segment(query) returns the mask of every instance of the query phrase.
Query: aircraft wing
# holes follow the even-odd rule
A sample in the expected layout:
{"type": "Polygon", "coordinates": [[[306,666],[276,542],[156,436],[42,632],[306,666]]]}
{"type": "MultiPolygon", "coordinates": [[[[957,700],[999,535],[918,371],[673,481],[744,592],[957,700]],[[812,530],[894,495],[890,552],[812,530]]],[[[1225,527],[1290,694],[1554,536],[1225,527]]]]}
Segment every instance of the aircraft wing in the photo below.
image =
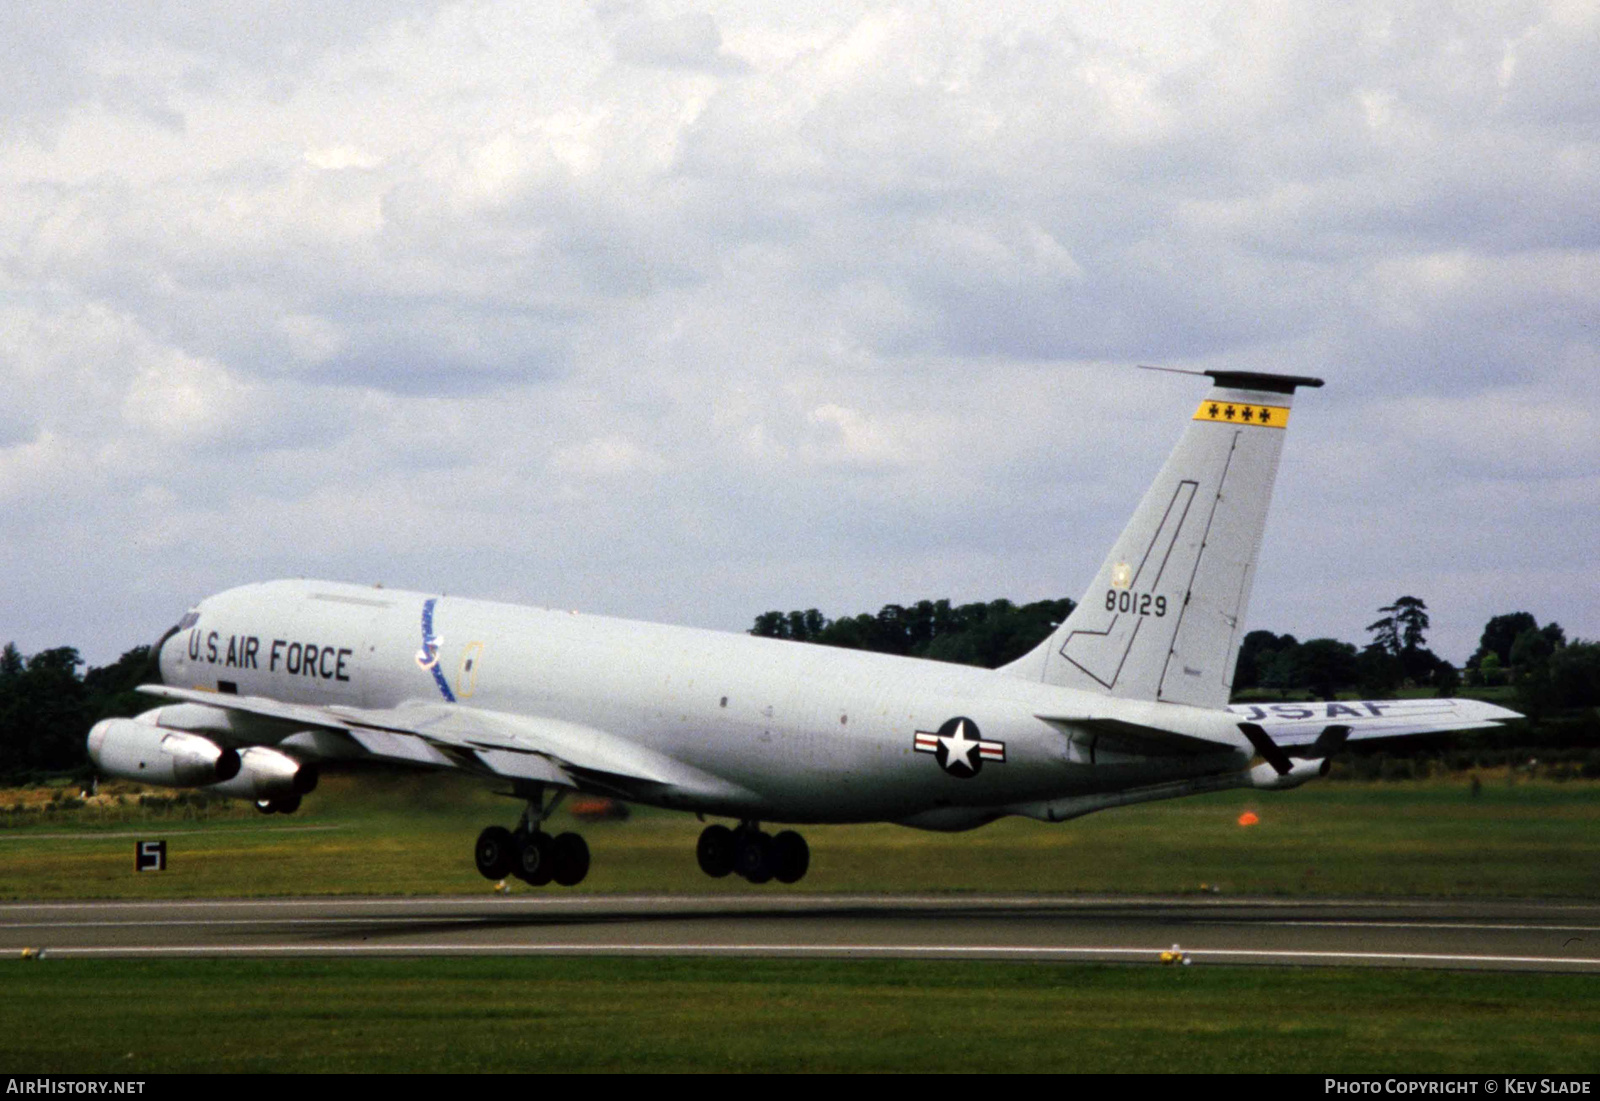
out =
{"type": "MultiPolygon", "coordinates": [[[[627,739],[599,729],[562,720],[489,711],[455,704],[419,702],[381,710],[346,706],[294,704],[257,696],[239,696],[161,685],[140,685],[139,690],[151,695],[274,721],[305,731],[331,731],[349,738],[371,757],[417,766],[453,768],[576,789],[599,788],[621,795],[641,785],[725,797],[742,789],[627,739]]],[[[279,744],[286,749],[303,749],[313,744],[291,736],[279,744]]]]}
{"type": "Polygon", "coordinates": [[[1335,741],[1374,739],[1488,728],[1523,717],[1520,713],[1478,700],[1438,698],[1378,701],[1320,701],[1274,704],[1233,704],[1227,710],[1242,723],[1258,726],[1277,744],[1290,749],[1315,744],[1331,728],[1347,728],[1348,733],[1335,741]]]}

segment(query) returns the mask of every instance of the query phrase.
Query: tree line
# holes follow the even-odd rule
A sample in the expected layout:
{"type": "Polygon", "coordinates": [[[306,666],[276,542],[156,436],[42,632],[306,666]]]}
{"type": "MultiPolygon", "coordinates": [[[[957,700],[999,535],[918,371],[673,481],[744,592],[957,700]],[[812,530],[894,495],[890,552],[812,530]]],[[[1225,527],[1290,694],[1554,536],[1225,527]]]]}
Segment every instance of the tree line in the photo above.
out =
{"type": "Polygon", "coordinates": [[[137,685],[156,678],[149,645],[134,647],[110,665],[79,671],[86,664],[74,647],[57,647],[25,657],[9,642],[0,653],[0,781],[15,783],[69,770],[87,772],[89,766],[85,741],[89,728],[102,718],[133,715],[156,705],[151,697],[133,691],[137,685]]]}
{"type": "MultiPolygon", "coordinates": [[[[1409,687],[1451,696],[1463,687],[1512,691],[1514,706],[1536,719],[1554,709],[1600,707],[1600,642],[1567,639],[1558,623],[1539,624],[1527,611],[1494,616],[1485,626],[1477,649],[1460,670],[1426,648],[1430,620],[1424,600],[1407,595],[1380,609],[1363,647],[1327,637],[1300,641],[1291,635],[1255,630],[1244,637],[1235,670],[1234,695],[1331,698],[1344,692],[1379,697],[1409,687]]],[[[134,688],[156,677],[149,646],[135,647],[107,666],[88,668],[76,649],[62,646],[25,657],[10,643],[0,653],[0,782],[15,783],[63,772],[89,773],[84,737],[101,718],[132,715],[156,705],[134,688]]],[[[1074,601],[1065,598],[1018,605],[1006,599],[956,605],[945,599],[885,605],[877,612],[830,619],[817,609],[765,612],[755,618],[749,634],[994,668],[1019,658],[1048,637],[1073,611],[1074,601]]]]}
{"type": "MultiPolygon", "coordinates": [[[[1331,699],[1344,692],[1372,697],[1420,687],[1446,697],[1468,687],[1513,686],[1523,710],[1600,706],[1600,642],[1568,641],[1557,623],[1540,624],[1527,611],[1495,616],[1486,624],[1478,648],[1460,670],[1425,646],[1431,621],[1425,600],[1408,594],[1378,610],[1378,618],[1365,629],[1371,638],[1362,646],[1328,637],[1299,641],[1292,635],[1253,630],[1242,641],[1233,683],[1235,695],[1260,692],[1331,699]]],[[[1059,599],[1018,606],[1006,600],[952,606],[948,600],[886,605],[878,612],[830,619],[817,609],[766,612],[756,617],[749,634],[971,664],[994,668],[1019,658],[1045,639],[1074,608],[1072,599],[1059,599]]]]}
{"type": "Polygon", "coordinates": [[[1019,606],[1005,599],[954,606],[946,599],[920,601],[911,605],[887,604],[878,611],[830,620],[815,608],[789,612],[769,611],[757,616],[748,634],[994,668],[1023,656],[1054,630],[1073,611],[1075,601],[1064,598],[1039,601],[1019,606]]]}

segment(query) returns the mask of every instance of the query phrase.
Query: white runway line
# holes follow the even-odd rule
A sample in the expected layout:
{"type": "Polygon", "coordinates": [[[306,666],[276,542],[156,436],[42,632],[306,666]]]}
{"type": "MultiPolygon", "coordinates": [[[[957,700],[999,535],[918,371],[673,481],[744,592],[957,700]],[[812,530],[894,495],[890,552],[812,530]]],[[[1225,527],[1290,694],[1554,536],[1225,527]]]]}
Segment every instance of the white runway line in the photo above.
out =
{"type": "MultiPolygon", "coordinates": [[[[758,956],[947,957],[980,956],[1069,959],[1118,957],[1155,962],[1168,946],[1089,946],[1073,947],[937,945],[909,946],[857,945],[717,944],[553,944],[478,946],[422,942],[384,945],[273,945],[101,947],[47,947],[50,956],[208,956],[406,954],[495,955],[611,955],[758,956]]],[[[1600,958],[1462,954],[1184,948],[1190,958],[1210,957],[1246,960],[1384,962],[1451,964],[1510,964],[1600,967],[1600,958]]]]}

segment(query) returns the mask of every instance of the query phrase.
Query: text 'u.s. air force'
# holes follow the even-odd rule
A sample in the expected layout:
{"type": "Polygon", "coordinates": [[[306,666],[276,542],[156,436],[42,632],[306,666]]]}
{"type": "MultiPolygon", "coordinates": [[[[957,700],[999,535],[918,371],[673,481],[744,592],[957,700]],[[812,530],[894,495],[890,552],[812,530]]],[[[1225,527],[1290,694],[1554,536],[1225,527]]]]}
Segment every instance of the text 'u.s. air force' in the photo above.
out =
{"type": "Polygon", "coordinates": [[[267,672],[278,672],[324,680],[349,681],[347,664],[354,651],[350,648],[324,644],[317,641],[274,639],[264,647],[262,639],[253,635],[228,635],[225,642],[216,630],[204,635],[195,630],[190,633],[187,648],[189,660],[227,668],[260,669],[264,659],[267,672]]]}

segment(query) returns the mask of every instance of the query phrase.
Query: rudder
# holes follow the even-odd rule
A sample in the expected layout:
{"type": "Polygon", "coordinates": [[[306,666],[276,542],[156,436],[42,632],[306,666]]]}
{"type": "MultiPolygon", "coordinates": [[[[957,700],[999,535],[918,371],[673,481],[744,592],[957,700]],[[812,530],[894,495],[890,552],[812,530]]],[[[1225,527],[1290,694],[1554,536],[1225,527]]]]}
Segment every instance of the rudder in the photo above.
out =
{"type": "Polygon", "coordinates": [[[1218,708],[1226,705],[1282,442],[1296,386],[1322,386],[1318,379],[1244,372],[1207,371],[1215,383],[1107,557],[1082,602],[1046,642],[1002,671],[1050,683],[1118,697],[1218,708]]]}

